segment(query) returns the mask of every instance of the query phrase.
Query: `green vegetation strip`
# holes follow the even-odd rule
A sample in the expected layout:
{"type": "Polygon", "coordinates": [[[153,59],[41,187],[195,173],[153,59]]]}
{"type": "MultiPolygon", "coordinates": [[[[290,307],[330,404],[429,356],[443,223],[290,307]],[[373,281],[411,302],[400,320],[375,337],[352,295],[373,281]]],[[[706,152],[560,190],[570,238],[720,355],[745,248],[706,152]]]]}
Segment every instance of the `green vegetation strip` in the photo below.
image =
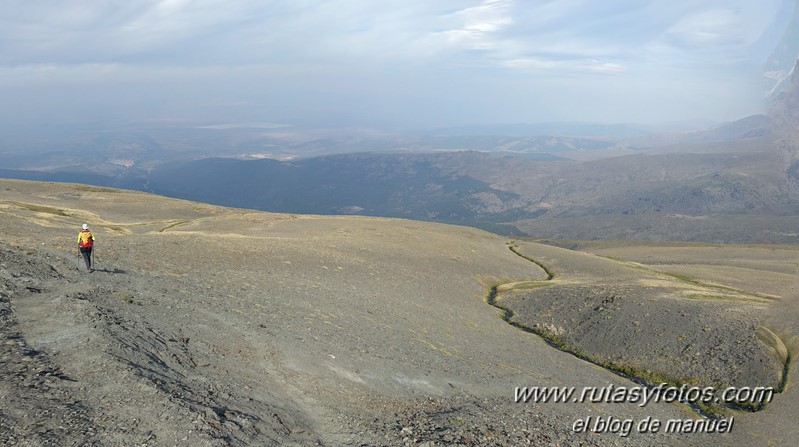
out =
{"type": "Polygon", "coordinates": [[[180,220],[175,222],[174,222],[167,226],[163,228],[158,230],[158,232],[164,232],[179,225],[184,224],[188,222],[187,220],[180,220]]]}
{"type": "Polygon", "coordinates": [[[707,288],[736,293],[765,300],[773,301],[779,298],[773,296],[744,290],[722,285],[708,283],[684,274],[666,272],[641,264],[631,262],[610,256],[602,255],[596,255],[596,256],[624,264],[631,267],[667,276],[671,278],[687,284],[707,288]]]}
{"type": "Polygon", "coordinates": [[[771,301],[777,299],[773,296],[743,290],[727,286],[707,283],[691,277],[687,275],[665,272],[659,271],[655,269],[647,269],[655,272],[660,273],[685,283],[702,287],[732,292],[771,301]]]}
{"type": "Polygon", "coordinates": [[[778,393],[782,393],[786,388],[789,376],[792,359],[790,352],[789,352],[786,359],[784,363],[783,375],[781,380],[776,391],[778,393]]]}
{"type": "Polygon", "coordinates": [[[67,217],[70,216],[64,210],[53,207],[25,203],[13,201],[6,201],[6,203],[25,209],[36,212],[44,213],[67,217]]]}
{"type": "MultiPolygon", "coordinates": [[[[490,290],[486,299],[486,303],[504,312],[501,319],[510,325],[525,332],[539,336],[550,346],[584,361],[594,364],[642,386],[652,388],[663,383],[677,388],[696,382],[690,378],[677,378],[653,371],[647,371],[625,364],[597,359],[562,340],[553,334],[539,328],[529,326],[513,320],[514,312],[510,309],[497,302],[498,286],[494,285],[490,290]]],[[[718,406],[697,402],[688,405],[700,415],[712,418],[725,417],[718,406]]],[[[757,403],[741,404],[733,402],[726,403],[727,408],[753,412],[765,409],[766,401],[757,403]]],[[[535,264],[544,270],[548,276],[547,281],[554,278],[553,272],[540,262],[519,252],[518,247],[509,243],[509,249],[515,254],[535,264]]],[[[786,388],[791,359],[789,352],[788,357],[785,361],[782,379],[775,392],[780,393],[786,388]]]]}
{"type": "MultiPolygon", "coordinates": [[[[560,339],[555,335],[536,327],[532,327],[513,320],[514,312],[506,307],[496,302],[496,298],[498,294],[496,286],[492,287],[486,300],[488,304],[503,311],[502,319],[510,325],[525,332],[536,335],[543,339],[548,345],[561,351],[572,355],[579,359],[598,366],[645,387],[652,388],[662,383],[678,388],[684,384],[691,383],[686,379],[678,379],[656,372],[646,371],[627,365],[619,363],[603,361],[595,358],[560,339]]],[[[711,406],[697,405],[695,409],[699,414],[714,417],[723,416],[711,406]]]]}
{"type": "Polygon", "coordinates": [[[509,248],[514,254],[535,264],[541,268],[547,275],[546,281],[553,280],[555,276],[553,271],[548,268],[542,263],[534,259],[523,254],[518,250],[518,246],[513,245],[509,243],[509,248]]]}

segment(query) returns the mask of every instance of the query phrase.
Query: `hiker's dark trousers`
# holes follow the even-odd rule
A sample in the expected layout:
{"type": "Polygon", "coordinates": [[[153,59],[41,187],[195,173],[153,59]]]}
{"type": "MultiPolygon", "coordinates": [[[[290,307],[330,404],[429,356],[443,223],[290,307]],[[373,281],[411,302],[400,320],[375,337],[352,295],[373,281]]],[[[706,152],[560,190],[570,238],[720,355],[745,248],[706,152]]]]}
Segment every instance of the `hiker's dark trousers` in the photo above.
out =
{"type": "Polygon", "coordinates": [[[92,251],[92,247],[79,247],[84,261],[86,265],[87,270],[90,270],[92,268],[91,261],[92,251]]]}

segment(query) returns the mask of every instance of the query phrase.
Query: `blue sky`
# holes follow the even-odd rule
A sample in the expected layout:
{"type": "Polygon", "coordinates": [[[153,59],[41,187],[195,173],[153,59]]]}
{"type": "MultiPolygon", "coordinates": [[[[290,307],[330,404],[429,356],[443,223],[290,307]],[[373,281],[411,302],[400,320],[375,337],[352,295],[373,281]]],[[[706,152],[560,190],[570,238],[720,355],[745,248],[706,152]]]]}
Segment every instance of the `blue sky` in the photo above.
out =
{"type": "Polygon", "coordinates": [[[763,111],[762,64],[779,40],[795,2],[778,0],[608,0],[515,1],[511,0],[291,0],[98,0],[94,1],[6,0],[0,15],[0,94],[6,99],[0,107],[0,120],[16,124],[162,122],[213,124],[245,121],[340,126],[428,127],[458,125],[554,121],[653,122],[702,118],[727,121],[763,111]]]}

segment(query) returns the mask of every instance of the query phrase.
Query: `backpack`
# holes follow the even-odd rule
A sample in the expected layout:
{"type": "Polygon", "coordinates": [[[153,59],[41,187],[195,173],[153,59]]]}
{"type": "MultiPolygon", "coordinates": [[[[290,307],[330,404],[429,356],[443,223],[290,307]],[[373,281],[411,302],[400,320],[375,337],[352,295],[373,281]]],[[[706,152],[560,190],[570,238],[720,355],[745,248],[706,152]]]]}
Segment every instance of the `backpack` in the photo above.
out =
{"type": "Polygon", "coordinates": [[[93,236],[91,232],[92,231],[86,230],[85,231],[81,231],[80,236],[79,246],[82,248],[91,248],[93,245],[93,236]]]}

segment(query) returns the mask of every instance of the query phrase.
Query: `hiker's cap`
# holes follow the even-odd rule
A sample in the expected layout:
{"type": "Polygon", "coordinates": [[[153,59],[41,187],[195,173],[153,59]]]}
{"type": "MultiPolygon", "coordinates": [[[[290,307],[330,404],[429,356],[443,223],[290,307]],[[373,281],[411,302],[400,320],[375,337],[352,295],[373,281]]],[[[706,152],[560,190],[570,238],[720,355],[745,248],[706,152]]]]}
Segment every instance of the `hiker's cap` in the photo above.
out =
{"type": "Polygon", "coordinates": [[[87,230],[89,228],[88,224],[83,223],[85,224],[82,225],[82,229],[85,230],[87,230]]]}

